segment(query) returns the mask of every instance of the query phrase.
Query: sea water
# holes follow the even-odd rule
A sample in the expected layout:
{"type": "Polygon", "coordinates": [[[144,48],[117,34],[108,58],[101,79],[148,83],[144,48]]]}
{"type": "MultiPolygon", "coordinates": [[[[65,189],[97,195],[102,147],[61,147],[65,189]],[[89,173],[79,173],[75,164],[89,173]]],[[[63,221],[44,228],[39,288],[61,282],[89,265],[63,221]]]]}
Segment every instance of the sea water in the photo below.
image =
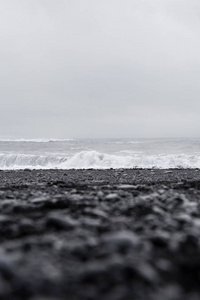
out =
{"type": "Polygon", "coordinates": [[[120,168],[157,168],[161,169],[176,168],[200,168],[200,138],[188,139],[65,139],[61,140],[51,139],[40,139],[28,140],[24,139],[14,140],[0,140],[0,169],[4,170],[23,169],[27,168],[32,169],[85,169],[92,168],[97,169],[120,168]]]}

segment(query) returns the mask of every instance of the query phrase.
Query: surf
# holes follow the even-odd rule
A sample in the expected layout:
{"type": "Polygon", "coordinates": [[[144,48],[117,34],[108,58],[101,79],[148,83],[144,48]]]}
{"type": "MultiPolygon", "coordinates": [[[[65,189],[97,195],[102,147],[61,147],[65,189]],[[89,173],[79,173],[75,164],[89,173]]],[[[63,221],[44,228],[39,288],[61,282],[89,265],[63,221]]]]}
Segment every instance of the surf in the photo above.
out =
{"type": "Polygon", "coordinates": [[[103,169],[108,169],[113,168],[117,169],[122,168],[140,168],[144,169],[155,168],[159,169],[182,168],[200,168],[200,155],[174,154],[147,155],[139,154],[126,155],[124,156],[119,154],[117,155],[104,153],[96,151],[82,151],[77,153],[70,156],[68,155],[64,155],[60,156],[56,155],[47,155],[27,154],[23,153],[19,154],[14,154],[0,153],[0,170],[8,170],[23,169],[27,168],[32,169],[103,169]]]}

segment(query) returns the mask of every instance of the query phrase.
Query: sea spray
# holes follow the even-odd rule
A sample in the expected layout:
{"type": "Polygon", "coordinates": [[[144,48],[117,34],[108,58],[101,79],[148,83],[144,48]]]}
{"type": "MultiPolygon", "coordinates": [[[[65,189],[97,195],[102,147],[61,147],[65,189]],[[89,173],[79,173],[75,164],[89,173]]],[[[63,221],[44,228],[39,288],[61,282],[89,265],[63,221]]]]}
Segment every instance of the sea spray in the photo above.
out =
{"type": "Polygon", "coordinates": [[[53,155],[41,155],[19,154],[0,154],[0,169],[4,170],[21,169],[29,168],[30,169],[87,169],[91,168],[95,169],[124,168],[156,168],[160,169],[177,168],[200,168],[200,155],[175,154],[151,155],[136,154],[121,156],[123,155],[116,155],[103,153],[95,151],[82,151],[72,155],[61,156],[53,155]]]}

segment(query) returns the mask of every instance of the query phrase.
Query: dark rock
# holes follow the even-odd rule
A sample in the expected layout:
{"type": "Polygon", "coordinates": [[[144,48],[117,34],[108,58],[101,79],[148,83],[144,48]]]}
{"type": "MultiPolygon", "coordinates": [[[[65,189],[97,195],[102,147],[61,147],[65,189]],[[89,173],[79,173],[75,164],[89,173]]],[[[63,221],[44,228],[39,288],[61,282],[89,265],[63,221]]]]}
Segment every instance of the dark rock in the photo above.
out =
{"type": "Polygon", "coordinates": [[[158,230],[153,234],[154,235],[150,237],[151,242],[155,245],[161,247],[165,247],[169,245],[170,235],[168,232],[160,230],[158,230]]]}
{"type": "Polygon", "coordinates": [[[106,194],[105,200],[112,201],[120,200],[119,199],[119,195],[115,193],[111,193],[107,195],[106,194]]]}
{"type": "Polygon", "coordinates": [[[102,237],[103,247],[109,251],[114,252],[112,251],[117,252],[126,253],[130,248],[137,247],[140,243],[139,237],[130,231],[124,230],[122,231],[117,232],[113,232],[106,234],[105,233],[102,237]]]}
{"type": "Polygon", "coordinates": [[[23,218],[24,219],[21,219],[19,223],[19,227],[20,233],[25,234],[30,234],[34,232],[36,228],[35,227],[34,223],[31,219],[27,219],[23,218]]]}
{"type": "Polygon", "coordinates": [[[50,201],[52,200],[48,197],[50,196],[43,197],[45,196],[41,197],[30,199],[30,202],[34,204],[42,204],[46,202],[46,201],[50,201]]]}
{"type": "Polygon", "coordinates": [[[84,210],[84,214],[85,213],[87,214],[98,218],[98,217],[100,218],[107,219],[107,214],[103,211],[99,209],[95,208],[96,209],[89,208],[85,208],[84,210]]]}
{"type": "Polygon", "coordinates": [[[78,222],[70,217],[68,216],[63,217],[58,214],[56,214],[52,213],[48,215],[46,219],[46,223],[47,227],[52,227],[58,229],[72,229],[78,225],[78,222]]]}

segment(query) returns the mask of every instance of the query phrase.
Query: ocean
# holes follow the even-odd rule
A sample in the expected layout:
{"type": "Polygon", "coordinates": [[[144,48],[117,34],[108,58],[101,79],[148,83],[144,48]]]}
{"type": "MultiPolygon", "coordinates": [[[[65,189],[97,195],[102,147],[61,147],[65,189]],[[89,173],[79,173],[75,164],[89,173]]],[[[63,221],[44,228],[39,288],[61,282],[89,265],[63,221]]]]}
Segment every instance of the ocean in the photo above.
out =
{"type": "Polygon", "coordinates": [[[123,168],[157,168],[161,169],[178,168],[200,168],[200,138],[195,138],[185,139],[180,139],[65,139],[61,140],[51,139],[34,139],[30,140],[26,139],[13,140],[5,139],[0,140],[0,170],[29,169],[87,169],[91,168],[96,169],[123,168]]]}

